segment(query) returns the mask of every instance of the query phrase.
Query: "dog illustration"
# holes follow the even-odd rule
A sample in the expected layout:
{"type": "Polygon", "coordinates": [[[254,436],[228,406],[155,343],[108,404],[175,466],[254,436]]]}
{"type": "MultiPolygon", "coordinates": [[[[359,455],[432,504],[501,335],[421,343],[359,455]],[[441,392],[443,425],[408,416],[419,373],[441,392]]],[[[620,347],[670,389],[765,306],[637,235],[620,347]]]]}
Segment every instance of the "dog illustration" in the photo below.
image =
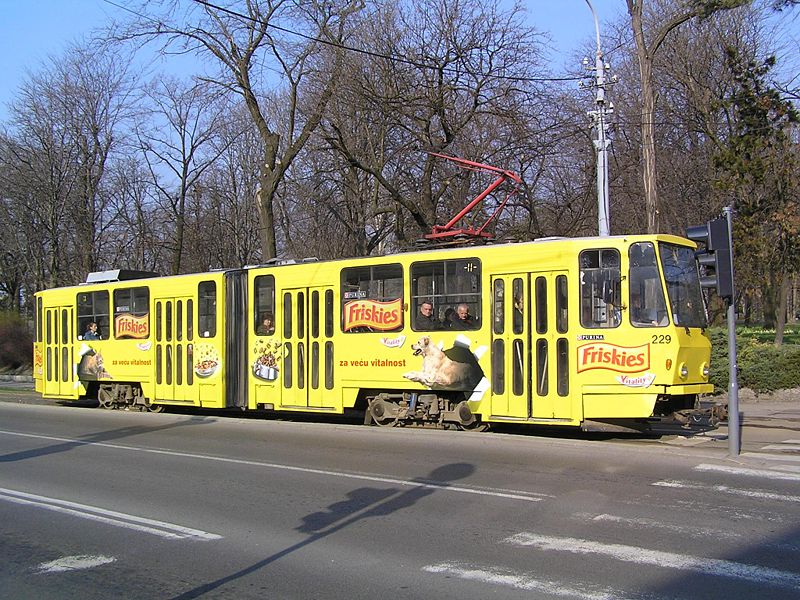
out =
{"type": "Polygon", "coordinates": [[[472,390],[484,375],[473,354],[466,348],[454,348],[444,351],[432,342],[430,336],[424,336],[411,346],[414,356],[422,356],[422,370],[405,373],[403,377],[412,381],[421,383],[431,389],[472,390]]]}

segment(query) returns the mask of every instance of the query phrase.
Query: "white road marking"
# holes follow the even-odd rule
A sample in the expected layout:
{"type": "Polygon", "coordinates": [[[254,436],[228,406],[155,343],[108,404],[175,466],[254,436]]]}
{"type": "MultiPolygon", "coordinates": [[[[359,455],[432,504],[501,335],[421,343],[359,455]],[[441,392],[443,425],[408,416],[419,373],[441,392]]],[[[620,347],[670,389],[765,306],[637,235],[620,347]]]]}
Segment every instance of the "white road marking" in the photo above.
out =
{"type": "Polygon", "coordinates": [[[714,576],[745,580],[758,584],[766,584],[800,590],[800,574],[776,569],[726,560],[673,553],[620,544],[608,544],[582,539],[548,536],[525,532],[508,537],[504,542],[518,546],[528,546],[546,550],[584,555],[600,555],[624,562],[696,572],[714,576]]]}
{"type": "Polygon", "coordinates": [[[422,567],[423,571],[493,585],[498,585],[557,596],[590,600],[612,600],[626,596],[622,593],[611,591],[593,591],[585,589],[567,587],[563,583],[555,581],[544,581],[533,578],[528,575],[494,567],[489,569],[466,564],[446,562],[422,567]]]}
{"type": "Polygon", "coordinates": [[[800,473],[800,465],[783,465],[777,464],[771,466],[770,469],[781,471],[796,473],[800,473]]]}
{"type": "MultiPolygon", "coordinates": [[[[608,514],[601,514],[595,515],[587,513],[575,513],[574,518],[583,521],[589,521],[613,523],[625,526],[645,527],[655,529],[663,529],[675,534],[704,539],[713,538],[713,539],[738,540],[745,538],[752,542],[752,537],[747,534],[743,534],[712,528],[679,525],[671,522],[665,522],[643,518],[629,518],[608,514]]],[[[781,551],[800,552],[800,545],[784,544],[774,544],[767,541],[759,543],[760,547],[766,547],[781,551]]],[[[763,519],[763,514],[758,516],[763,519]]]]}
{"type": "Polygon", "coordinates": [[[169,539],[183,539],[192,538],[205,541],[221,539],[222,536],[165,522],[108,510],[88,505],[8,489],[0,488],[0,500],[5,500],[17,504],[33,506],[82,518],[155,535],[169,539]]]}
{"type": "Polygon", "coordinates": [[[434,489],[444,491],[493,497],[530,502],[537,502],[550,495],[519,490],[508,490],[493,488],[462,487],[446,483],[428,482],[420,480],[406,480],[361,474],[310,468],[258,461],[223,457],[167,450],[129,446],[99,442],[89,442],[73,439],[0,430],[0,434],[70,443],[83,446],[93,446],[123,450],[127,452],[140,452],[145,453],[252,466],[272,469],[313,474],[416,488],[434,489]]]}
{"type": "Polygon", "coordinates": [[[694,467],[694,470],[705,472],[714,472],[755,477],[788,481],[800,481],[800,475],[778,472],[770,470],[736,467],[722,465],[708,464],[701,464],[694,467]]]}
{"type": "Polygon", "coordinates": [[[42,564],[37,568],[37,572],[42,573],[56,573],[93,568],[99,566],[111,563],[116,561],[116,557],[79,555],[75,556],[66,557],[42,564]]]}
{"type": "Polygon", "coordinates": [[[671,532],[696,537],[713,537],[719,539],[741,539],[741,535],[734,533],[722,531],[716,529],[687,526],[683,526],[673,523],[641,518],[629,518],[607,514],[600,514],[594,516],[580,513],[577,517],[589,519],[596,522],[608,522],[639,527],[646,527],[656,529],[665,529],[671,532]]]}
{"type": "Polygon", "coordinates": [[[733,488],[723,485],[707,485],[698,483],[683,481],[659,481],[650,485],[661,487],[689,489],[723,493],[759,499],[792,502],[800,502],[800,496],[761,491],[733,488]]]}
{"type": "Polygon", "coordinates": [[[800,445],[794,445],[785,443],[787,442],[783,442],[779,444],[771,444],[763,447],[760,449],[767,450],[793,451],[800,451],[800,445]]]}
{"type": "Polygon", "coordinates": [[[784,461],[795,462],[800,462],[800,456],[798,456],[787,454],[779,454],[752,452],[741,453],[741,457],[750,458],[754,458],[766,460],[784,461]]]}

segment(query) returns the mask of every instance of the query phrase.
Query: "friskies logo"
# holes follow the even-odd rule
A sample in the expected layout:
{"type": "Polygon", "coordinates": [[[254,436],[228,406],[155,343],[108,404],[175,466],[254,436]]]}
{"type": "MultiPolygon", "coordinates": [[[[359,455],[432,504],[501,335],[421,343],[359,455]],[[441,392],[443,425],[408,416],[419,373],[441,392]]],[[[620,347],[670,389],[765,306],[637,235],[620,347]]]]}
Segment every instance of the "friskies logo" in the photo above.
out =
{"type": "Polygon", "coordinates": [[[118,315],[115,319],[115,334],[117,338],[125,338],[144,339],[149,336],[149,324],[148,315],[136,316],[127,313],[118,315]]]}
{"type": "Polygon", "coordinates": [[[636,347],[626,347],[600,342],[595,342],[578,347],[577,371],[580,372],[592,369],[603,369],[625,373],[633,373],[647,370],[650,366],[650,348],[647,344],[636,347]]]}
{"type": "Polygon", "coordinates": [[[393,330],[402,325],[402,298],[388,302],[382,302],[370,300],[357,300],[344,305],[344,330],[348,331],[358,327],[368,327],[374,330],[385,331],[393,330]]]}

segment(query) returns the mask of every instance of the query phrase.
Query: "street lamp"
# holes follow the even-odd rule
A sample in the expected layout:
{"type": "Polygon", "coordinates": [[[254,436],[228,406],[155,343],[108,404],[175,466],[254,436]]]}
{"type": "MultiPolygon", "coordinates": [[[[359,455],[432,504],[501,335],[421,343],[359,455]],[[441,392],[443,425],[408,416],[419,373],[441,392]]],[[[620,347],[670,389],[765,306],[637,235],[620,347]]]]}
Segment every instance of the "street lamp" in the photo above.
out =
{"type": "MultiPolygon", "coordinates": [[[[598,231],[600,236],[608,236],[610,232],[608,173],[608,149],[610,145],[610,140],[607,136],[609,127],[607,116],[613,112],[613,104],[606,105],[605,95],[606,79],[606,71],[609,67],[604,62],[600,42],[600,34],[598,17],[590,0],[585,0],[591,11],[594,19],[596,34],[595,81],[596,96],[595,101],[596,109],[587,113],[592,119],[597,132],[597,139],[593,142],[597,153],[597,183],[598,205],[598,231]]],[[[583,62],[588,66],[588,59],[583,62]]]]}

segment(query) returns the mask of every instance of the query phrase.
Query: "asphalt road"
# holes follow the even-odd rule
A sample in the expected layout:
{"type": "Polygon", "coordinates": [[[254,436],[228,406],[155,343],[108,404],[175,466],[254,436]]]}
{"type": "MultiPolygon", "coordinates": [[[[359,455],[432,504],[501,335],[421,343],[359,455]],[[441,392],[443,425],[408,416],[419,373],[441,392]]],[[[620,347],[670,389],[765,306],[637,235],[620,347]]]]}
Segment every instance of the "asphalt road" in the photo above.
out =
{"type": "Polygon", "coordinates": [[[726,457],[726,443],[708,435],[703,439],[622,440],[570,439],[508,434],[389,429],[342,424],[234,418],[200,414],[148,414],[59,406],[4,387],[0,394],[0,586],[7,598],[490,598],[800,598],[800,439],[789,416],[785,427],[756,429],[767,439],[735,461],[726,457]]]}

